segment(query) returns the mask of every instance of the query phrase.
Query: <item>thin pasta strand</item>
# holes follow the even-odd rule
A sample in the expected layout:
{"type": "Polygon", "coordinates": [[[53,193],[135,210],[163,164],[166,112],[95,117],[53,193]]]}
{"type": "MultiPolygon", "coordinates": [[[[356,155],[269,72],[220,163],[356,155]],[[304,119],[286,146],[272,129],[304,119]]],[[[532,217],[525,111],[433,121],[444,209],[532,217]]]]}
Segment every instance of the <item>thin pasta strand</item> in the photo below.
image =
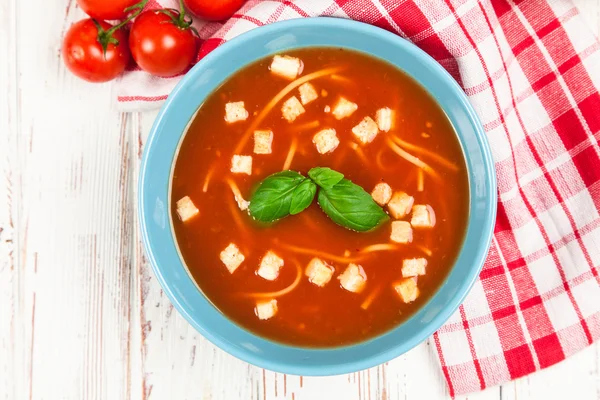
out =
{"type": "Polygon", "coordinates": [[[371,292],[363,302],[360,307],[365,310],[369,309],[368,308],[378,295],[381,290],[381,285],[379,285],[371,292]]]}
{"type": "Polygon", "coordinates": [[[434,170],[427,164],[416,157],[407,152],[398,146],[389,139],[385,138],[389,146],[394,152],[407,161],[420,168],[425,172],[437,179],[441,179],[435,170],[434,170]]]}
{"type": "Polygon", "coordinates": [[[249,206],[249,202],[245,200],[241,193],[239,188],[235,182],[231,178],[227,178],[225,182],[229,185],[240,210],[245,210],[249,206]]]}
{"type": "Polygon", "coordinates": [[[296,132],[304,131],[312,129],[317,128],[320,126],[320,122],[317,120],[309,122],[302,124],[293,126],[292,129],[295,133],[296,132]]]}
{"type": "Polygon", "coordinates": [[[381,170],[385,170],[387,169],[383,163],[382,157],[383,151],[384,150],[380,150],[377,154],[375,159],[377,167],[381,170]]]}
{"type": "Polygon", "coordinates": [[[342,263],[348,263],[362,260],[365,257],[358,256],[350,257],[346,257],[334,255],[326,252],[314,249],[309,249],[292,245],[286,244],[279,244],[283,248],[301,254],[309,255],[319,257],[330,260],[342,263]]]}
{"type": "Polygon", "coordinates": [[[352,85],[356,83],[355,82],[348,78],[344,76],[336,74],[331,74],[330,77],[331,80],[336,81],[341,83],[350,84],[352,85]]]}
{"type": "Polygon", "coordinates": [[[297,145],[297,138],[293,137],[291,143],[290,148],[289,150],[282,169],[284,171],[289,169],[293,160],[296,151],[297,145]]]}
{"type": "Polygon", "coordinates": [[[302,276],[302,269],[298,262],[294,260],[295,265],[297,270],[297,274],[295,280],[291,284],[284,288],[278,291],[273,292],[259,293],[249,293],[243,295],[245,296],[255,298],[273,298],[280,297],[289,293],[295,289],[300,283],[302,276]]]}
{"type": "Polygon", "coordinates": [[[421,245],[411,244],[413,246],[422,252],[426,255],[430,257],[433,253],[432,252],[429,248],[426,247],[421,245]]]}
{"type": "Polygon", "coordinates": [[[240,232],[247,236],[248,235],[248,231],[241,218],[239,214],[240,210],[236,207],[232,199],[228,199],[227,203],[229,207],[235,223],[238,227],[240,232]]]}
{"type": "Polygon", "coordinates": [[[342,71],[348,67],[344,66],[339,66],[337,67],[332,67],[323,69],[304,76],[293,81],[284,88],[274,97],[269,102],[252,122],[235,149],[235,153],[237,154],[241,152],[248,141],[252,133],[260,124],[277,104],[288,94],[302,84],[318,78],[342,71]]]}
{"type": "Polygon", "coordinates": [[[398,249],[398,246],[394,244],[388,243],[384,243],[382,244],[378,244],[370,245],[365,247],[360,250],[360,253],[364,253],[375,252],[381,251],[394,250],[398,249]]]}
{"type": "Polygon", "coordinates": [[[418,169],[417,172],[417,191],[419,192],[423,192],[424,188],[424,174],[423,169],[418,169]]]}
{"type": "Polygon", "coordinates": [[[415,152],[429,158],[434,161],[447,168],[455,172],[459,170],[459,167],[455,164],[441,156],[429,150],[424,148],[405,141],[401,139],[395,135],[390,135],[390,138],[398,145],[402,147],[415,152]]]}
{"type": "Polygon", "coordinates": [[[363,163],[363,164],[365,167],[369,164],[369,160],[368,159],[361,148],[360,147],[356,149],[356,152],[359,158],[363,163]]]}
{"type": "Polygon", "coordinates": [[[215,169],[214,165],[213,167],[210,168],[206,175],[202,190],[205,194],[207,192],[211,179],[215,169]]]}

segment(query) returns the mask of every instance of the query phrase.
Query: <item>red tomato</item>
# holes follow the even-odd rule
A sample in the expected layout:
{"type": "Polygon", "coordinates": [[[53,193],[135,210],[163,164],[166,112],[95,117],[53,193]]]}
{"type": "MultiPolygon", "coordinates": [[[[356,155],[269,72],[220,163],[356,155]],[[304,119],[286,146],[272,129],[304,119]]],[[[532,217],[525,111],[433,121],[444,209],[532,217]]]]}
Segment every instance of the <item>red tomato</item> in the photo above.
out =
{"type": "MultiPolygon", "coordinates": [[[[72,25],[68,31],[63,41],[62,54],[65,64],[72,73],[81,78],[90,82],[105,82],[113,79],[124,71],[131,58],[128,46],[126,33],[120,29],[115,31],[112,36],[119,44],[107,43],[105,53],[101,44],[98,29],[92,19],[84,19],[72,25]]],[[[113,26],[104,21],[97,21],[105,32],[113,26]]]]}
{"type": "Polygon", "coordinates": [[[197,43],[196,38],[188,22],[181,21],[178,12],[174,10],[167,10],[173,17],[157,10],[150,10],[144,12],[137,17],[130,30],[129,45],[134,59],[139,67],[153,75],[165,77],[177,75],[188,68],[197,55],[197,43]]]}
{"type": "Polygon", "coordinates": [[[184,0],[185,5],[191,13],[203,19],[211,21],[218,21],[226,19],[232,16],[243,4],[246,0],[184,0]]]}
{"type": "Polygon", "coordinates": [[[139,0],[77,0],[78,3],[82,10],[92,18],[106,20],[113,20],[124,19],[127,13],[123,10],[139,2],[139,0]]]}

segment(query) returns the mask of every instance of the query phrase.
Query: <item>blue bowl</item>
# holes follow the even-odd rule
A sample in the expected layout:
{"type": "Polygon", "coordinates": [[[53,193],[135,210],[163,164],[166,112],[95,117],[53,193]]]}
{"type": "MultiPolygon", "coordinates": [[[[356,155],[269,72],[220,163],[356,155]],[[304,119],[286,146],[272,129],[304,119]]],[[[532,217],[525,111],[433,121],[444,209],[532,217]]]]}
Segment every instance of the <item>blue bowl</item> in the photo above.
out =
{"type": "Polygon", "coordinates": [[[252,30],[224,44],[208,55],[185,76],[173,91],[162,108],[154,124],[143,156],[139,188],[139,214],[144,245],[156,277],[173,304],[192,326],[215,345],[235,356],[254,365],[280,372],[302,375],[333,375],[365,369],[390,360],[408,351],[434,333],[460,305],[475,281],[483,265],[491,239],[496,211],[496,183],[494,166],[485,134],[476,114],[462,90],[449,74],[428,55],[407,41],[382,29],[354,21],[330,18],[310,18],[276,23],[252,30]],[[361,343],[339,348],[313,349],[288,346],[259,337],[236,325],[211,304],[199,290],[188,273],[177,250],[170,214],[170,180],[178,146],[189,122],[200,105],[227,78],[245,65],[274,53],[309,46],[327,46],[348,48],[388,61],[409,74],[431,93],[445,111],[457,131],[466,159],[469,174],[470,200],[469,222],[463,246],[455,265],[445,281],[424,307],[402,324],[382,335],[361,343]]]}

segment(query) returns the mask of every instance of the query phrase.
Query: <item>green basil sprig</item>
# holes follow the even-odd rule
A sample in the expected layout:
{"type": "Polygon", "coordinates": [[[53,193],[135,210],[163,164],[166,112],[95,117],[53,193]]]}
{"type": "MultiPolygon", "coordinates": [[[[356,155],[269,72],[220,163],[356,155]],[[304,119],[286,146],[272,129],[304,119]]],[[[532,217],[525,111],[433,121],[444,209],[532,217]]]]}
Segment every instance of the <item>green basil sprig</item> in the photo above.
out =
{"type": "Polygon", "coordinates": [[[252,197],[249,207],[250,214],[257,220],[264,222],[271,222],[292,214],[291,209],[293,203],[294,205],[293,214],[300,212],[307,207],[312,201],[316,192],[316,186],[309,180],[297,172],[288,170],[276,173],[266,178],[260,185],[252,197]],[[303,182],[308,182],[314,186],[308,205],[306,191],[310,191],[309,185],[303,182]]]}
{"type": "Polygon", "coordinates": [[[329,168],[318,167],[310,170],[307,178],[295,171],[283,171],[269,176],[261,183],[251,199],[249,209],[251,215],[257,220],[264,222],[272,222],[284,217],[297,214],[306,209],[312,202],[317,192],[317,186],[320,188],[317,201],[322,210],[337,224],[346,228],[361,232],[368,231],[373,229],[389,219],[388,215],[384,211],[363,188],[344,178],[344,175],[329,168]]]}
{"type": "Polygon", "coordinates": [[[337,224],[350,229],[362,232],[371,230],[390,218],[384,211],[363,188],[346,179],[342,179],[340,182],[331,187],[327,188],[321,187],[318,196],[318,203],[323,211],[337,224]]]}

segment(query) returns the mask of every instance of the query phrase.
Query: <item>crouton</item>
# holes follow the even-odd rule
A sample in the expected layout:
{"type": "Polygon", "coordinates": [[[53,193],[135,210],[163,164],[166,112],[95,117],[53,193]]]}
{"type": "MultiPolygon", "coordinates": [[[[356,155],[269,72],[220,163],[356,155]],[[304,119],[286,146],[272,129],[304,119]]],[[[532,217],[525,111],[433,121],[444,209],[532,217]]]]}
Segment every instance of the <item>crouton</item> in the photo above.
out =
{"type": "Polygon", "coordinates": [[[380,131],[384,132],[388,132],[393,126],[394,122],[395,112],[389,108],[385,107],[380,109],[376,111],[376,117],[377,125],[380,131]]]}
{"type": "Polygon", "coordinates": [[[176,210],[179,217],[181,221],[185,222],[191,219],[197,215],[199,211],[192,201],[189,196],[185,196],[176,202],[176,210]]]}
{"type": "Polygon", "coordinates": [[[245,259],[244,255],[240,251],[238,247],[234,243],[230,243],[220,254],[220,259],[232,275],[238,267],[242,264],[245,259]]]}
{"type": "Polygon", "coordinates": [[[352,132],[357,139],[363,144],[371,143],[374,140],[378,133],[378,127],[374,120],[367,115],[360,123],[352,128],[352,132]]]}
{"type": "Polygon", "coordinates": [[[416,278],[405,278],[395,284],[394,287],[395,290],[401,298],[404,303],[410,303],[416,300],[420,296],[420,291],[417,286],[416,278]]]}
{"type": "Polygon", "coordinates": [[[317,99],[318,98],[318,94],[313,85],[308,82],[305,83],[298,87],[300,88],[299,89],[300,99],[303,105],[305,105],[317,99]]]}
{"type": "Polygon", "coordinates": [[[425,258],[413,258],[411,259],[404,259],[402,266],[402,276],[405,278],[409,277],[413,277],[421,275],[425,275],[428,262],[425,258]]]}
{"type": "Polygon", "coordinates": [[[342,97],[336,102],[336,103],[333,107],[332,113],[337,120],[340,120],[353,114],[358,108],[357,104],[350,101],[342,97]]]}
{"type": "Polygon", "coordinates": [[[337,148],[340,142],[337,137],[335,129],[330,128],[322,130],[315,134],[312,140],[320,154],[324,154],[332,152],[337,148]]]}
{"type": "Polygon", "coordinates": [[[301,60],[297,58],[284,55],[284,56],[275,55],[270,66],[270,71],[274,74],[283,78],[290,80],[290,81],[296,79],[298,75],[300,75],[303,69],[303,64],[301,60]]]}
{"type": "Polygon", "coordinates": [[[290,123],[294,121],[297,117],[305,112],[305,110],[299,100],[294,96],[292,96],[283,103],[281,110],[284,118],[290,123]]]}
{"type": "Polygon", "coordinates": [[[231,168],[231,172],[236,173],[243,173],[248,175],[252,175],[252,156],[239,155],[235,155],[232,157],[231,168]]]}
{"type": "Polygon", "coordinates": [[[392,194],[392,190],[390,186],[386,183],[378,183],[374,188],[371,193],[371,195],[375,202],[382,206],[386,205],[390,201],[392,194]]]}
{"type": "Polygon", "coordinates": [[[318,258],[313,258],[309,263],[305,271],[305,274],[310,282],[320,287],[322,287],[328,283],[331,279],[333,275],[334,271],[333,267],[327,264],[322,260],[318,258]]]}
{"type": "Polygon", "coordinates": [[[436,218],[435,213],[433,209],[430,205],[414,205],[412,208],[412,212],[411,225],[416,228],[431,228],[435,226],[436,222],[436,218]]]}
{"type": "Polygon", "coordinates": [[[243,121],[247,119],[249,115],[248,111],[246,110],[243,100],[238,102],[230,102],[225,105],[225,121],[228,123],[233,123],[239,121],[243,121]]]}
{"type": "Polygon", "coordinates": [[[343,288],[351,292],[359,293],[364,289],[366,282],[367,278],[365,272],[361,266],[356,264],[349,264],[345,271],[338,277],[343,288]]]}
{"type": "Polygon", "coordinates": [[[267,280],[273,281],[278,277],[280,268],[284,265],[284,260],[272,251],[268,251],[262,259],[259,267],[256,273],[261,277],[267,280]]]}
{"type": "Polygon", "coordinates": [[[409,222],[403,221],[393,221],[391,225],[392,227],[390,238],[393,242],[405,244],[411,243],[413,240],[413,235],[412,228],[409,222]]]}
{"type": "Polygon", "coordinates": [[[393,218],[397,219],[402,218],[409,214],[413,206],[414,202],[414,198],[403,192],[395,192],[392,197],[388,203],[388,209],[393,218]]]}
{"type": "Polygon", "coordinates": [[[278,310],[277,301],[275,298],[270,300],[257,302],[255,308],[255,313],[260,320],[266,320],[272,318],[276,314],[278,310]]]}
{"type": "Polygon", "coordinates": [[[255,130],[254,133],[254,154],[271,154],[272,152],[273,132],[270,130],[255,130]]]}
{"type": "Polygon", "coordinates": [[[330,113],[331,111],[331,107],[328,105],[327,104],[324,108],[324,112],[326,113],[330,113]]]}

